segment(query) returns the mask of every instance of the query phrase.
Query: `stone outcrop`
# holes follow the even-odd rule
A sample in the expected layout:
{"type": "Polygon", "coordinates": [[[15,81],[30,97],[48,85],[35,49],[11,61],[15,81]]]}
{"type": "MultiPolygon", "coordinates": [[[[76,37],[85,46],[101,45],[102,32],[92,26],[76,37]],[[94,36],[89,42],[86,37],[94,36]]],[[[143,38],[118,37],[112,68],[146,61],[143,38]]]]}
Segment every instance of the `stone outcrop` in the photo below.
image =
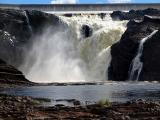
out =
{"type": "Polygon", "coordinates": [[[16,68],[12,66],[7,64],[7,63],[0,59],[0,84],[3,86],[0,86],[1,87],[3,87],[4,84],[13,85],[33,85],[33,83],[27,80],[21,71],[17,70],[16,68]]]}
{"type": "Polygon", "coordinates": [[[83,37],[84,38],[91,37],[93,33],[93,29],[88,25],[82,25],[81,30],[81,34],[83,37]]]}
{"type": "MultiPolygon", "coordinates": [[[[128,80],[129,76],[129,72],[131,63],[134,57],[136,56],[139,44],[141,40],[155,30],[158,30],[160,27],[160,19],[159,17],[155,17],[146,16],[145,15],[143,20],[132,20],[128,23],[127,28],[127,29],[123,35],[122,36],[120,41],[113,45],[112,45],[111,49],[111,53],[112,57],[111,64],[108,70],[109,70],[109,79],[112,80],[121,81],[128,80]]],[[[160,61],[159,63],[160,58],[158,54],[159,49],[160,31],[158,31],[158,32],[144,43],[143,53],[142,54],[141,58],[141,62],[143,62],[143,66],[142,71],[140,75],[139,80],[146,80],[151,81],[160,80],[160,61]]]]}
{"type": "Polygon", "coordinates": [[[160,10],[149,8],[148,9],[142,10],[130,10],[129,12],[115,11],[114,12],[110,14],[113,20],[129,20],[138,19],[142,19],[145,15],[154,16],[160,16],[160,10]]]}

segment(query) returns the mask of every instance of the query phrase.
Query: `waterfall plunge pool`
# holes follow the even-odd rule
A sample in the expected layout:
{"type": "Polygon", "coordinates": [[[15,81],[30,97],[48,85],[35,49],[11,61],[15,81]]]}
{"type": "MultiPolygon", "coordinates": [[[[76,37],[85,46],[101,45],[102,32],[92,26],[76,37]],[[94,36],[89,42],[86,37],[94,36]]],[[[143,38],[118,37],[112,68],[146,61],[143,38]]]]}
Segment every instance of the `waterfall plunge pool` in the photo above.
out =
{"type": "Polygon", "coordinates": [[[82,105],[89,104],[93,104],[97,102],[98,101],[106,99],[110,100],[112,102],[124,102],[137,99],[139,99],[160,100],[160,85],[159,83],[141,82],[107,82],[101,85],[77,85],[57,86],[41,86],[23,87],[19,87],[7,89],[4,89],[1,93],[9,94],[11,95],[26,96],[30,96],[36,98],[47,98],[51,100],[52,101],[44,105],[47,105],[52,106],[56,104],[73,105],[70,103],[66,101],[74,99],[80,101],[82,105]]]}

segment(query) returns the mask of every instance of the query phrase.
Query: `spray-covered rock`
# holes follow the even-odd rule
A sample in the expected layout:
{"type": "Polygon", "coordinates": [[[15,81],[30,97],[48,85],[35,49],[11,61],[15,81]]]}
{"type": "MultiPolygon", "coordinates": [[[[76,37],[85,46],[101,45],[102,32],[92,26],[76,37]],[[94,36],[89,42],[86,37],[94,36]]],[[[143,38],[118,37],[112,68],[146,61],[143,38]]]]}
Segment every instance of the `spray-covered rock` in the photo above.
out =
{"type": "Polygon", "coordinates": [[[92,28],[88,25],[82,25],[81,29],[81,33],[84,38],[90,37],[93,33],[93,32],[92,28]]]}

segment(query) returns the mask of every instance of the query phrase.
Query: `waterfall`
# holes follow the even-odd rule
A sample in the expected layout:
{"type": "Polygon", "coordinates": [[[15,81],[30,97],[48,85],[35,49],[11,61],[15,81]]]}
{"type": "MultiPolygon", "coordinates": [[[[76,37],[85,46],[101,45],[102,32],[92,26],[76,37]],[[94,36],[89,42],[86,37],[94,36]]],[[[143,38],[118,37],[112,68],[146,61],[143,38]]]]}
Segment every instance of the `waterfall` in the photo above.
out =
{"type": "Polygon", "coordinates": [[[68,30],[64,31],[60,31],[52,33],[50,33],[51,29],[47,29],[44,34],[34,39],[36,41],[33,45],[32,49],[28,55],[27,56],[25,63],[22,67],[23,70],[26,75],[27,78],[35,82],[71,82],[75,81],[75,79],[80,82],[84,82],[84,76],[82,72],[83,72],[80,66],[81,64],[83,67],[83,63],[80,58],[76,55],[77,51],[75,47],[73,45],[73,39],[70,39],[68,30]]]}
{"type": "Polygon", "coordinates": [[[68,24],[68,29],[56,31],[51,30],[50,28],[46,29],[44,33],[39,36],[35,37],[33,41],[35,41],[31,50],[26,56],[24,63],[20,68],[24,73],[28,79],[34,82],[45,82],[49,83],[54,82],[87,82],[102,81],[107,80],[106,75],[108,67],[110,63],[111,58],[110,51],[110,46],[114,43],[118,41],[126,29],[126,25],[128,21],[113,21],[108,14],[103,20],[100,16],[96,15],[84,14],[79,15],[74,15],[71,17],[67,17],[60,15],[59,17],[64,23],[68,24]],[[92,32],[91,36],[85,37],[81,31],[82,25],[86,25],[90,27],[92,32]]]}
{"type": "Polygon", "coordinates": [[[130,68],[129,76],[129,80],[136,80],[137,81],[138,80],[143,67],[143,61],[142,63],[141,58],[143,50],[144,43],[149,39],[155,34],[157,34],[155,33],[159,30],[154,30],[150,35],[142,39],[140,42],[137,54],[133,60],[132,60],[130,68]]]}
{"type": "Polygon", "coordinates": [[[24,11],[24,16],[25,14],[27,24],[30,32],[32,35],[33,31],[28,17],[27,11],[24,11]]]}

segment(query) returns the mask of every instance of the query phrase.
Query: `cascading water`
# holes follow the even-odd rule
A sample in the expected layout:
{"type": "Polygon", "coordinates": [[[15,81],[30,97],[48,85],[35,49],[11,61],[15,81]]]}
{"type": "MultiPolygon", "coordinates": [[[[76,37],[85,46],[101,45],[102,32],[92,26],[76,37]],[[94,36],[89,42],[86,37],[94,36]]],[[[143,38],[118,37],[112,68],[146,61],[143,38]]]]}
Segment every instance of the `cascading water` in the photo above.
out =
{"type": "Polygon", "coordinates": [[[130,68],[129,76],[129,80],[136,80],[137,81],[138,80],[143,67],[143,61],[142,63],[141,58],[143,50],[144,43],[149,39],[155,34],[157,34],[155,33],[159,31],[158,30],[154,30],[150,35],[142,39],[140,42],[137,54],[133,60],[132,61],[130,68]]]}
{"type": "Polygon", "coordinates": [[[110,63],[111,59],[110,51],[110,47],[111,45],[119,40],[121,36],[124,32],[126,28],[127,21],[112,21],[112,19],[109,14],[105,14],[107,15],[103,18],[100,17],[102,16],[96,15],[82,14],[80,15],[74,15],[73,17],[69,18],[62,16],[60,16],[62,20],[66,22],[72,30],[75,38],[78,43],[79,53],[81,58],[85,63],[85,64],[87,67],[87,69],[85,73],[87,72],[86,79],[86,81],[99,81],[108,80],[107,69],[110,63]],[[91,37],[84,38],[82,34],[81,36],[81,29],[83,26],[84,25],[88,25],[93,31],[93,33],[91,37]]]}
{"type": "Polygon", "coordinates": [[[127,21],[112,21],[110,17],[106,16],[103,20],[100,16],[96,15],[82,14],[84,15],[75,15],[72,17],[59,16],[61,20],[68,24],[68,29],[63,31],[59,30],[59,31],[53,33],[51,29],[47,28],[41,36],[37,36],[34,41],[36,42],[33,45],[32,49],[26,57],[24,64],[20,68],[25,74],[28,79],[34,82],[48,82],[46,83],[53,82],[89,82],[107,80],[106,76],[106,70],[110,63],[111,58],[110,51],[110,45],[118,41],[126,28],[125,28],[127,21]],[[90,26],[93,32],[91,36],[86,38],[82,35],[81,28],[84,24],[90,26]]]}
{"type": "Polygon", "coordinates": [[[27,11],[24,11],[24,14],[26,18],[26,21],[28,25],[29,30],[31,34],[33,33],[32,26],[31,28],[30,22],[28,16],[27,11]]]}

